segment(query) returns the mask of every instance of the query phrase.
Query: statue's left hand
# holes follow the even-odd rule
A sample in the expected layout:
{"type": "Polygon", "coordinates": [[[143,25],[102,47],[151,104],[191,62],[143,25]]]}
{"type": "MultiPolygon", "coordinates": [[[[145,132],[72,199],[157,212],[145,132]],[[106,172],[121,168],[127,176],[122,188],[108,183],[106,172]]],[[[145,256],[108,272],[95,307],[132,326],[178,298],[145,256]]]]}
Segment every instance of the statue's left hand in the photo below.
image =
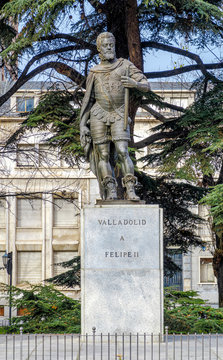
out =
{"type": "Polygon", "coordinates": [[[121,81],[123,86],[129,88],[137,88],[137,82],[133,79],[127,76],[121,76],[121,81]]]}

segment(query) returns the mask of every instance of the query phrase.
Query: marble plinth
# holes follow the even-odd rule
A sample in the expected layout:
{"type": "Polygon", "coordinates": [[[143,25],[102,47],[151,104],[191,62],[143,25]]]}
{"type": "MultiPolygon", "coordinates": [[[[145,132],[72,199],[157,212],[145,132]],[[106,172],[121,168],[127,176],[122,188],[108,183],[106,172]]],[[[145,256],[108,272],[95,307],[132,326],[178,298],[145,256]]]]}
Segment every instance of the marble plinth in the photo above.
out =
{"type": "Polygon", "coordinates": [[[157,205],[131,204],[105,205],[86,207],[82,210],[81,243],[81,257],[82,261],[81,270],[82,318],[82,333],[92,333],[92,327],[96,327],[97,333],[152,333],[157,334],[163,332],[163,254],[162,217],[162,211],[157,205]]]}

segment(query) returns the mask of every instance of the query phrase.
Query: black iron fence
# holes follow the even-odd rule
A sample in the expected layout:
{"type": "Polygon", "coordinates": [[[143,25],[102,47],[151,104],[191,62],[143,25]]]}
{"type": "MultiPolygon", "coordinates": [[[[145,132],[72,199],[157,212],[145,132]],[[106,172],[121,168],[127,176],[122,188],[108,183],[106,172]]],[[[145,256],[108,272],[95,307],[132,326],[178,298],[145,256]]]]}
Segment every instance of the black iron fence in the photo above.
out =
{"type": "Polygon", "coordinates": [[[20,335],[0,335],[0,359],[3,360],[105,360],[191,360],[223,360],[223,334],[190,334],[186,335],[178,334],[169,335],[167,327],[165,333],[156,335],[152,334],[97,334],[94,328],[93,334],[87,334],[83,335],[77,334],[66,334],[62,335],[48,334],[41,335],[33,334],[23,334],[21,329],[20,335]]]}

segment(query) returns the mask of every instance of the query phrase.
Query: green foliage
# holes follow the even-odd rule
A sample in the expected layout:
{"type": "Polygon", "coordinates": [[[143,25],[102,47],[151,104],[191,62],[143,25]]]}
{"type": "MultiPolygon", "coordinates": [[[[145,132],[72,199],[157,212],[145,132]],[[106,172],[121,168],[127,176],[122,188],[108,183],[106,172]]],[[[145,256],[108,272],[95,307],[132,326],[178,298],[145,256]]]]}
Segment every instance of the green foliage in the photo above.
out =
{"type": "Polygon", "coordinates": [[[213,218],[213,222],[214,228],[219,238],[221,238],[223,231],[223,184],[219,184],[214,187],[211,190],[201,201],[201,203],[209,206],[210,208],[210,213],[213,218]]]}
{"type": "Polygon", "coordinates": [[[220,30],[222,25],[222,16],[221,1],[219,0],[208,1],[202,0],[144,0],[145,7],[141,6],[141,22],[144,28],[149,28],[153,36],[153,40],[172,41],[173,40],[177,41],[180,36],[187,36],[187,42],[195,45],[199,47],[205,46],[208,42],[212,42],[218,44],[221,40],[220,30]]]}
{"type": "Polygon", "coordinates": [[[53,265],[60,266],[70,269],[63,273],[62,273],[51,278],[46,280],[48,282],[52,282],[53,284],[71,288],[76,286],[80,286],[80,256],[77,256],[72,259],[71,260],[60,263],[59,263],[53,265]]]}
{"type": "Polygon", "coordinates": [[[33,128],[44,129],[48,129],[52,133],[52,137],[48,139],[48,143],[58,148],[65,154],[70,155],[77,159],[83,154],[80,146],[79,131],[79,109],[74,109],[70,102],[74,99],[71,93],[67,91],[55,90],[57,91],[50,91],[40,99],[39,105],[34,110],[28,117],[24,125],[25,129],[33,128]]]}
{"type": "Polygon", "coordinates": [[[70,91],[54,90],[50,90],[41,97],[38,105],[30,114],[19,129],[8,141],[7,145],[15,144],[27,130],[35,130],[33,129],[46,130],[52,134],[45,142],[51,146],[59,149],[62,156],[66,160],[71,164],[78,163],[83,155],[83,151],[80,146],[79,119],[79,114],[80,110],[73,107],[71,103],[73,100],[73,95],[70,91]]]}
{"type": "Polygon", "coordinates": [[[193,291],[177,291],[167,288],[165,291],[165,299],[164,310],[165,326],[168,326],[170,333],[223,333],[223,308],[216,309],[209,306],[204,306],[205,302],[199,298],[197,292],[193,291]]]}
{"type": "MultiPolygon", "coordinates": [[[[78,0],[14,0],[6,2],[1,11],[0,15],[4,21],[10,17],[15,23],[19,22],[24,24],[17,38],[12,42],[8,46],[1,54],[2,57],[6,57],[11,60],[16,60],[17,56],[27,50],[35,50],[37,43],[44,47],[40,43],[43,37],[49,35],[55,35],[58,31],[58,25],[62,22],[66,22],[69,17],[72,18],[74,12],[74,8],[79,7],[80,20],[76,21],[70,21],[66,32],[91,43],[95,43],[95,39],[99,32],[107,30],[113,31],[111,23],[107,24],[108,14],[111,15],[113,10],[113,0],[107,1],[102,4],[107,6],[107,13],[103,13],[100,8],[85,12],[84,7],[88,2],[78,0]]],[[[221,0],[206,1],[202,0],[145,0],[138,3],[138,10],[140,25],[140,30],[146,31],[146,40],[162,40],[164,43],[179,40],[179,35],[187,38],[188,42],[193,43],[199,47],[207,45],[209,43],[219,44],[221,40],[222,17],[221,0]]],[[[120,3],[120,7],[125,5],[120,3]]]]}
{"type": "Polygon", "coordinates": [[[10,54],[10,56],[16,56],[23,49],[31,46],[35,42],[45,35],[54,33],[57,29],[57,24],[59,20],[62,21],[65,17],[65,10],[74,6],[76,0],[13,0],[6,3],[0,14],[3,18],[7,19],[10,18],[14,23],[23,22],[24,24],[20,33],[15,42],[11,43],[6,50],[1,53],[1,56],[4,57],[10,54]]]}
{"type": "MultiPolygon", "coordinates": [[[[24,309],[24,315],[19,317],[12,318],[12,324],[10,328],[10,333],[18,332],[22,323],[24,333],[80,333],[80,303],[76,300],[67,297],[59,291],[54,288],[53,285],[29,285],[29,289],[20,289],[12,286],[12,306],[15,308],[24,309]]],[[[8,287],[2,284],[2,290],[8,291],[8,287]]]]}
{"type": "Polygon", "coordinates": [[[154,179],[144,173],[140,172],[137,175],[140,183],[138,193],[148,204],[159,204],[162,209],[163,207],[164,223],[164,266],[166,275],[171,274],[175,271],[178,270],[170,258],[170,246],[176,246],[178,252],[186,253],[191,245],[198,246],[202,246],[203,242],[201,240],[196,234],[197,225],[203,221],[201,219],[190,211],[190,206],[197,203],[203,196],[205,192],[204,189],[185,183],[177,183],[166,177],[163,177],[154,179]]]}
{"type": "Polygon", "coordinates": [[[223,147],[222,136],[223,113],[222,109],[223,105],[223,84],[221,82],[214,84],[210,84],[210,90],[201,94],[194,104],[190,106],[182,116],[176,122],[173,118],[158,127],[154,130],[165,131],[173,131],[177,136],[154,145],[154,153],[143,159],[149,163],[156,162],[159,166],[160,171],[164,173],[168,173],[177,178],[196,181],[204,176],[214,175],[219,169],[222,159],[222,151],[223,147]]]}

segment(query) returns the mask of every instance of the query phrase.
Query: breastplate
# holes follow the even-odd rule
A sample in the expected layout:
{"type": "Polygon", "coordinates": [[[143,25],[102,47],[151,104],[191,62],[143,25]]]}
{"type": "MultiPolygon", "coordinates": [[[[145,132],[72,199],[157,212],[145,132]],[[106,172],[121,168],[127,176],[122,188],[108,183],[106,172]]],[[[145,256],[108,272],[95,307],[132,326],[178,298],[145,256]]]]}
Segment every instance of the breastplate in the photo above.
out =
{"type": "Polygon", "coordinates": [[[94,90],[96,102],[98,102],[102,108],[108,112],[113,112],[114,108],[118,108],[124,104],[124,87],[122,86],[121,79],[120,75],[114,71],[110,72],[112,73],[98,73],[95,77],[94,86],[94,90]]]}

